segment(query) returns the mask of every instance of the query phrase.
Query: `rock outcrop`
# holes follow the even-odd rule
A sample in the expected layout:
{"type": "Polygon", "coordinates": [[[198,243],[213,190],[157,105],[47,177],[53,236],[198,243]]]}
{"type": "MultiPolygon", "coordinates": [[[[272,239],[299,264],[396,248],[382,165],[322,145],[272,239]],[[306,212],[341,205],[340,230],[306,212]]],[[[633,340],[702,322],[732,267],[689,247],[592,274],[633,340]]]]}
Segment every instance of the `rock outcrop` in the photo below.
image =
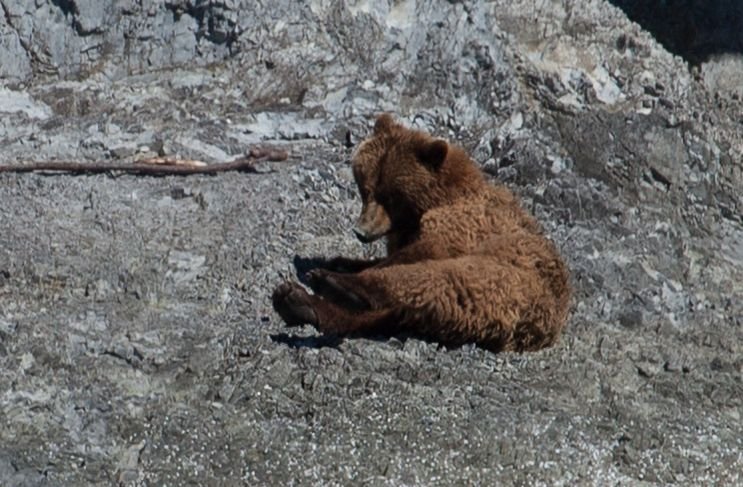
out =
{"type": "Polygon", "coordinates": [[[686,65],[608,2],[507,1],[275,1],[2,0],[0,22],[0,163],[35,160],[126,161],[160,154],[223,163],[255,144],[276,144],[291,150],[291,161],[258,165],[262,174],[177,178],[1,174],[0,181],[0,479],[2,485],[213,482],[426,484],[437,483],[659,483],[732,485],[742,480],[743,279],[743,93],[730,77],[743,71],[735,52],[686,65]],[[307,330],[291,336],[270,309],[270,289],[293,272],[292,256],[373,254],[355,241],[350,229],[359,204],[345,158],[379,111],[393,111],[410,124],[461,142],[493,177],[509,185],[545,225],[572,267],[577,301],[560,345],[532,355],[492,354],[473,347],[447,351],[413,339],[326,341],[307,330]]]}

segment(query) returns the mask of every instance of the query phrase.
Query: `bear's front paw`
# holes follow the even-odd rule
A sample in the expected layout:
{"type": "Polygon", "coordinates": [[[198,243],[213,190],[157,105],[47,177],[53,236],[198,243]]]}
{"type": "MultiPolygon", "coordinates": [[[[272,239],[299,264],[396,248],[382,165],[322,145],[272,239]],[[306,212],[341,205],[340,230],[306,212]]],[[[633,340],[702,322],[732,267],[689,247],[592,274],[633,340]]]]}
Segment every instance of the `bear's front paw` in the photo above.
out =
{"type": "Polygon", "coordinates": [[[330,300],[338,304],[356,309],[368,309],[370,306],[369,302],[351,289],[354,285],[358,288],[356,276],[336,273],[330,271],[319,269],[310,270],[306,275],[306,280],[311,289],[318,295],[330,300]]]}
{"type": "Polygon", "coordinates": [[[291,282],[284,282],[275,289],[272,296],[272,300],[274,309],[286,323],[290,327],[300,326],[306,324],[317,325],[317,316],[311,302],[311,296],[298,284],[291,282]]]}
{"type": "Polygon", "coordinates": [[[305,277],[307,284],[316,294],[328,298],[340,299],[347,298],[349,293],[339,281],[344,276],[322,269],[314,269],[306,273],[305,277]]]}

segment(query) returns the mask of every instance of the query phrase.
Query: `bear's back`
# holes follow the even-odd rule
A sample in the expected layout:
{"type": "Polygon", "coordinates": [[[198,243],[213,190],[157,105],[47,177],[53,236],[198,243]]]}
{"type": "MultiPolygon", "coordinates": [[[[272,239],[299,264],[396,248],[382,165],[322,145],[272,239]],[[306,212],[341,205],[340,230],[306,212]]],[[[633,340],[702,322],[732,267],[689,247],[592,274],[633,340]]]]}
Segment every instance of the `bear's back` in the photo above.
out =
{"type": "Polygon", "coordinates": [[[456,257],[462,255],[487,253],[487,243],[495,239],[506,241],[535,237],[541,240],[542,231],[536,220],[523,210],[514,196],[507,188],[494,186],[485,183],[478,194],[463,198],[449,205],[437,207],[424,214],[421,223],[420,239],[435,243],[447,251],[441,253],[442,257],[456,257]]]}

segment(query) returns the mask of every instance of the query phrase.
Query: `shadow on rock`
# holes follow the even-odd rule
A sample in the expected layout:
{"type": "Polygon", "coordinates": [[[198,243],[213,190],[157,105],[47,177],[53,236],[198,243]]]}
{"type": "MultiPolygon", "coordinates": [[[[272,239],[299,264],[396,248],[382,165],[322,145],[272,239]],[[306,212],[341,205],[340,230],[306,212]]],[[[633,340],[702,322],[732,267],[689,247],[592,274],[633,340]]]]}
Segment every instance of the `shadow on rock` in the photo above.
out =
{"type": "Polygon", "coordinates": [[[614,5],[623,10],[627,16],[647,30],[669,51],[682,57],[692,65],[698,65],[708,60],[712,56],[726,53],[735,54],[743,53],[743,36],[739,28],[743,19],[743,4],[732,0],[674,0],[670,1],[652,0],[608,0],[614,5]]]}
{"type": "Polygon", "coordinates": [[[308,285],[308,281],[306,276],[308,272],[312,270],[327,267],[328,259],[321,257],[302,257],[296,254],[293,259],[293,265],[294,265],[297,278],[303,285],[308,285]]]}
{"type": "Polygon", "coordinates": [[[270,334],[270,338],[275,342],[286,345],[293,349],[310,348],[318,349],[323,348],[337,348],[342,341],[342,338],[337,336],[322,335],[316,336],[304,336],[290,335],[286,333],[270,334]]]}

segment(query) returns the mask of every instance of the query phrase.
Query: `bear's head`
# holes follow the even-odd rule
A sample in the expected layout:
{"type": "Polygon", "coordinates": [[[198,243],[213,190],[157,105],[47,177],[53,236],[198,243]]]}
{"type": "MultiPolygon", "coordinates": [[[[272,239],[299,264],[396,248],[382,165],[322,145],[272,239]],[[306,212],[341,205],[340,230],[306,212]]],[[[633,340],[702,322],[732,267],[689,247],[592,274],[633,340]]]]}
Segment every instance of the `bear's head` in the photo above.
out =
{"type": "Polygon", "coordinates": [[[388,114],[382,114],[376,121],[372,135],[362,142],[352,156],[352,169],[362,200],[362,211],[354,230],[361,241],[369,242],[391,233],[404,234],[416,231],[424,213],[436,207],[451,203],[458,198],[473,193],[482,181],[481,173],[462,150],[428,134],[407,128],[398,123],[388,114]]]}

